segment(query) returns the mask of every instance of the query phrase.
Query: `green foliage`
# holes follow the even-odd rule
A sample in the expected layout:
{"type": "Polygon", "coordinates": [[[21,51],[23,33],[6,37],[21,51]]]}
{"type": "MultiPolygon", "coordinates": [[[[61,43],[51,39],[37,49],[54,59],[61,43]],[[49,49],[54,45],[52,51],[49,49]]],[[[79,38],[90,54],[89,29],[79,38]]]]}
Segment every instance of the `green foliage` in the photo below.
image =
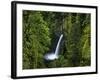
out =
{"type": "MultiPolygon", "coordinates": [[[[27,69],[25,68],[27,68],[31,69],[29,68],[34,68],[41,67],[37,65],[42,63],[39,62],[43,61],[40,59],[43,59],[43,54],[46,53],[47,50],[48,52],[50,44],[50,39],[51,41],[49,34],[50,36],[49,31],[49,29],[46,23],[43,19],[42,14],[41,16],[40,12],[34,12],[30,11],[29,13],[31,13],[27,15],[27,20],[25,19],[24,18],[25,17],[23,16],[23,68],[27,69]]],[[[27,11],[23,12],[23,15],[24,15],[26,15],[24,14],[25,12],[27,11]]]]}
{"type": "Polygon", "coordinates": [[[90,43],[90,35],[89,31],[90,33],[90,28],[88,24],[85,28],[84,28],[82,37],[80,41],[80,46],[83,46],[80,48],[82,57],[81,59],[81,63],[82,67],[84,65],[90,65],[90,61],[91,57],[90,54],[91,56],[90,52],[91,54],[90,43]]]}
{"type": "Polygon", "coordinates": [[[33,11],[23,10],[23,69],[27,69],[42,68],[48,68],[63,67],[67,67],[84,66],[90,66],[91,64],[91,51],[90,46],[91,46],[90,42],[91,38],[90,31],[91,33],[90,23],[90,14],[76,13],[69,13],[53,12],[37,11],[33,11]],[[43,58],[46,53],[50,51],[53,46],[52,45],[54,44],[55,40],[55,38],[61,34],[61,32],[64,36],[64,45],[61,46],[60,54],[59,59],[53,61],[47,62],[44,61],[44,58],[43,58]]]}

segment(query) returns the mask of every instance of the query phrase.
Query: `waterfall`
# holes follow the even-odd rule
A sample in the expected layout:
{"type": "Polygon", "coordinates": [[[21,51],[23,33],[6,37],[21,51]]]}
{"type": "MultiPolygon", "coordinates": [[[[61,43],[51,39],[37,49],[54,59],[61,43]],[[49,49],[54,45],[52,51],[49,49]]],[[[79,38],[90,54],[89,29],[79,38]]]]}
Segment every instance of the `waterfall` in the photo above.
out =
{"type": "Polygon", "coordinates": [[[55,51],[55,55],[58,55],[59,51],[60,43],[63,37],[63,35],[62,33],[57,44],[55,51]]]}
{"type": "Polygon", "coordinates": [[[58,59],[59,56],[58,56],[60,45],[61,41],[63,37],[63,34],[60,35],[62,36],[60,36],[56,46],[56,48],[54,52],[47,53],[44,57],[46,60],[53,60],[58,59]]]}

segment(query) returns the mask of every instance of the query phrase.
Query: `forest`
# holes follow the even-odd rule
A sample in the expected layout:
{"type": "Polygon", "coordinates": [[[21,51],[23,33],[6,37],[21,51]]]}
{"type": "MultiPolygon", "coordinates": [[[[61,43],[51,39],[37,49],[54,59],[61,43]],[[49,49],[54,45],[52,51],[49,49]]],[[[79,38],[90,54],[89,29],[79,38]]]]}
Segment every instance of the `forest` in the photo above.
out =
{"type": "Polygon", "coordinates": [[[61,12],[43,11],[37,11],[27,10],[23,10],[23,14],[22,15],[23,19],[22,24],[23,22],[23,57],[22,55],[23,61],[23,69],[28,69],[45,68],[49,68],[66,67],[77,67],[90,66],[91,64],[91,15],[87,13],[79,13],[61,12]],[[64,35],[63,40],[63,45],[61,45],[59,56],[59,58],[52,61],[45,61],[44,59],[44,55],[50,51],[51,51],[55,42],[57,38],[60,34],[62,34],[64,35]]]}

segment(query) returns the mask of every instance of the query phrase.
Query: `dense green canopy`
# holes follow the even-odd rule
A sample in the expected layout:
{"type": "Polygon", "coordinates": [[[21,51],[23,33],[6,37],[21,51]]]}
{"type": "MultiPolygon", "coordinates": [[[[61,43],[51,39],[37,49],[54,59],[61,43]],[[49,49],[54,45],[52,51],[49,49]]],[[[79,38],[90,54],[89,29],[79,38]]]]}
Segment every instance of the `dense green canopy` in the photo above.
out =
{"type": "Polygon", "coordinates": [[[64,67],[68,67],[85,66],[90,66],[91,64],[91,51],[90,46],[91,46],[90,42],[91,38],[90,31],[91,33],[91,27],[90,23],[91,19],[90,20],[91,15],[90,14],[80,13],[71,13],[55,12],[37,11],[33,11],[23,10],[23,69],[27,69],[42,68],[47,68],[64,67]],[[64,44],[65,45],[61,46],[60,55],[59,59],[53,61],[47,62],[43,58],[46,53],[50,51],[53,46],[55,39],[61,32],[64,36],[64,44]]]}

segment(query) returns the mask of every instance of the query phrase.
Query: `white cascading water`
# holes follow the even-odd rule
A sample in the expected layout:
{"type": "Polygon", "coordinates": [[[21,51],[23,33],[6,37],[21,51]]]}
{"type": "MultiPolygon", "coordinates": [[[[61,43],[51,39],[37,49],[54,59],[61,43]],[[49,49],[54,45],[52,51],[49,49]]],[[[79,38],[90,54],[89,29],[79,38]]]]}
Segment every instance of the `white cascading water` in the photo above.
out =
{"type": "Polygon", "coordinates": [[[60,46],[61,41],[63,37],[63,35],[62,33],[59,39],[56,47],[55,52],[48,53],[43,57],[47,60],[53,60],[58,59],[58,55],[60,46]]]}
{"type": "Polygon", "coordinates": [[[63,35],[62,33],[57,44],[55,51],[55,55],[58,55],[59,51],[60,43],[63,37],[63,35]]]}

